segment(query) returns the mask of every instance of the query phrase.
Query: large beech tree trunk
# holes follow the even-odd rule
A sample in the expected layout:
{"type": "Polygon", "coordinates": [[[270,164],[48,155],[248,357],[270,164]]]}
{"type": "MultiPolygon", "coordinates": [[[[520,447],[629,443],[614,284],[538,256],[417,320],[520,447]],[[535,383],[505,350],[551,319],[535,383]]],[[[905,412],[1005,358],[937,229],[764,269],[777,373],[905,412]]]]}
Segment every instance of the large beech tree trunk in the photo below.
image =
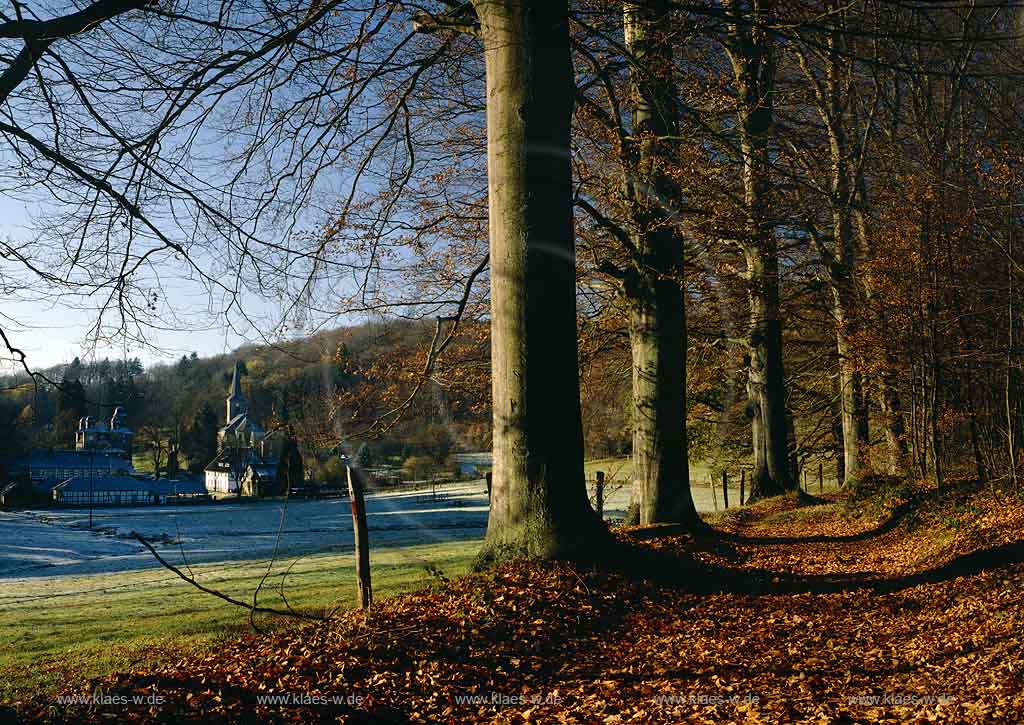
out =
{"type": "Polygon", "coordinates": [[[566,0],[474,0],[485,51],[486,72],[492,337],[493,473],[490,513],[482,561],[521,556],[540,558],[571,557],[588,552],[607,531],[589,506],[585,485],[577,355],[574,248],[569,137],[574,94],[566,0]]]}
{"type": "Polygon", "coordinates": [[[732,64],[739,98],[737,127],[743,160],[742,178],[747,221],[741,244],[746,264],[750,313],[748,341],[749,351],[748,380],[754,465],[751,481],[751,500],[797,488],[796,472],[790,468],[788,424],[785,397],[781,320],[779,314],[778,252],[768,211],[768,198],[770,185],[769,134],[772,122],[772,91],[775,69],[771,36],[756,22],[771,16],[771,1],[757,0],[748,4],[728,0],[724,5],[735,22],[730,23],[726,48],[732,64]]]}
{"type": "Polygon", "coordinates": [[[664,171],[672,162],[678,131],[678,110],[667,0],[635,0],[624,3],[625,41],[631,56],[632,139],[628,157],[636,177],[633,200],[635,260],[625,275],[623,290],[629,313],[629,328],[632,357],[633,465],[640,524],[681,523],[696,527],[700,522],[690,493],[686,425],[686,318],[683,285],[683,243],[672,218],[679,199],[678,189],[664,171]]]}
{"type": "Polygon", "coordinates": [[[855,332],[857,299],[854,274],[855,254],[850,206],[850,181],[847,175],[846,159],[848,152],[835,86],[831,84],[829,111],[825,117],[830,143],[831,162],[832,232],[834,251],[826,262],[832,293],[838,363],[839,396],[843,429],[844,483],[855,486],[862,476],[862,449],[866,442],[866,426],[863,422],[864,406],[860,378],[851,341],[855,332]]]}

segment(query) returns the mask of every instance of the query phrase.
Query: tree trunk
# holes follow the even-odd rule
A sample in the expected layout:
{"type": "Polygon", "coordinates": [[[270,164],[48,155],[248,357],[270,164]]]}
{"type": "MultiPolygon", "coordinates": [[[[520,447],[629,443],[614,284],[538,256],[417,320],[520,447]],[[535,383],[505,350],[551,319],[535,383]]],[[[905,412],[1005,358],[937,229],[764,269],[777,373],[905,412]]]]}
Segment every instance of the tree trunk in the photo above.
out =
{"type": "Polygon", "coordinates": [[[844,327],[848,307],[840,302],[838,292],[834,312],[836,319],[836,340],[839,363],[838,377],[839,385],[839,397],[841,413],[844,463],[844,485],[856,486],[862,474],[861,465],[860,435],[862,430],[859,423],[857,393],[858,384],[856,369],[848,334],[844,327]]]}
{"type": "Polygon", "coordinates": [[[856,486],[861,476],[861,447],[866,430],[862,422],[863,408],[860,379],[850,340],[854,332],[855,298],[851,239],[850,216],[844,202],[848,197],[849,188],[842,161],[845,153],[841,134],[831,128],[832,142],[833,237],[836,254],[827,266],[833,295],[833,312],[838,360],[839,397],[843,432],[844,474],[844,485],[856,486]]]}
{"type": "Polygon", "coordinates": [[[686,430],[685,383],[685,319],[679,286],[670,280],[645,281],[649,283],[642,293],[630,297],[630,333],[633,369],[633,406],[634,410],[633,455],[634,475],[638,482],[640,524],[699,522],[690,491],[686,430]]]}
{"type": "Polygon", "coordinates": [[[741,243],[746,263],[750,312],[748,385],[754,458],[750,494],[751,500],[796,488],[798,483],[789,465],[788,434],[781,324],[779,317],[778,255],[768,205],[771,166],[768,151],[768,138],[773,116],[772,101],[775,67],[771,36],[755,21],[771,14],[771,3],[762,0],[745,9],[730,1],[724,5],[736,21],[729,25],[726,47],[732,65],[739,98],[738,126],[743,166],[742,176],[747,222],[741,243]]]}
{"type": "Polygon", "coordinates": [[[632,140],[626,157],[639,182],[631,185],[637,192],[633,199],[635,260],[624,281],[623,290],[629,312],[633,395],[633,465],[640,524],[683,523],[694,527],[700,523],[690,492],[686,428],[686,327],[685,296],[681,282],[683,270],[683,242],[676,231],[673,206],[678,204],[678,190],[663,170],[672,163],[678,130],[678,102],[674,80],[672,46],[668,39],[669,3],[665,0],[643,0],[624,3],[625,41],[631,57],[632,140]]]}
{"type": "MultiPolygon", "coordinates": [[[[751,293],[751,333],[749,338],[750,358],[748,370],[748,389],[755,415],[752,419],[752,442],[754,446],[754,467],[751,478],[751,500],[796,489],[797,481],[789,465],[789,426],[785,401],[781,323],[778,317],[778,285],[773,283],[774,291],[766,294],[760,291],[751,293]]],[[[774,252],[768,256],[775,263],[774,252]]],[[[758,269],[761,265],[753,264],[752,269],[758,269]]]]}
{"type": "MultiPolygon", "coordinates": [[[[891,475],[901,475],[906,467],[907,451],[902,405],[893,372],[897,364],[896,356],[888,351],[885,355],[885,366],[876,381],[879,407],[881,414],[886,445],[889,455],[888,468],[891,475]]],[[[869,305],[876,299],[877,285],[868,262],[872,254],[872,243],[864,208],[867,204],[867,193],[862,164],[857,164],[855,174],[857,205],[853,210],[853,219],[859,245],[859,257],[865,264],[860,278],[866,300],[869,305]]],[[[874,320],[880,329],[888,329],[888,316],[881,311],[874,320]]],[[[862,413],[864,426],[862,437],[866,442],[870,438],[866,429],[868,417],[866,408],[862,413]]]]}
{"type": "Polygon", "coordinates": [[[837,375],[832,380],[832,391],[834,403],[830,406],[832,417],[832,430],[836,459],[836,475],[837,487],[845,486],[845,447],[843,435],[841,395],[840,396],[841,386],[837,375]]]}
{"type": "MultiPolygon", "coordinates": [[[[902,405],[899,393],[890,371],[886,371],[880,375],[878,392],[879,404],[883,420],[884,434],[889,455],[889,474],[900,476],[905,470],[907,455],[907,448],[905,436],[905,428],[902,405]]],[[[889,359],[889,366],[895,365],[894,357],[889,359]]]]}
{"type": "Polygon", "coordinates": [[[517,556],[541,558],[572,557],[589,551],[607,532],[590,507],[585,487],[576,334],[575,271],[569,138],[574,92],[570,53],[567,2],[551,0],[475,0],[485,52],[487,112],[492,339],[493,469],[491,505],[482,563],[517,556]]]}

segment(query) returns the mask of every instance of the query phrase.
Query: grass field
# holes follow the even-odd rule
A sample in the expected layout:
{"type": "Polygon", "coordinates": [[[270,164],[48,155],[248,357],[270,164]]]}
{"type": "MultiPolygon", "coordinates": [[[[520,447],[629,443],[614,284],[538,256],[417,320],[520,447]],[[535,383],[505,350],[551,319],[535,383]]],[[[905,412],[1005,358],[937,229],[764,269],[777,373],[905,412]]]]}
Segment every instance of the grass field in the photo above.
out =
{"type": "MultiPolygon", "coordinates": [[[[214,646],[217,640],[248,628],[247,611],[201,592],[168,571],[162,569],[115,573],[13,580],[3,584],[0,605],[0,702],[59,690],[71,676],[82,679],[110,671],[144,667],[186,651],[214,646]]],[[[354,560],[351,555],[318,555],[279,561],[263,586],[259,602],[267,607],[286,608],[279,594],[283,579],[287,603],[296,609],[322,611],[335,607],[354,607],[355,593],[354,560]]],[[[450,578],[467,572],[480,545],[476,540],[379,549],[372,554],[373,585],[376,599],[409,591],[440,581],[437,571],[450,578]]],[[[249,602],[268,565],[265,560],[220,562],[191,567],[196,578],[205,585],[249,602]]],[[[268,628],[275,624],[267,616],[259,616],[258,623],[268,628]]]]}
{"type": "MultiPolygon", "coordinates": [[[[593,459],[585,462],[585,472],[588,479],[593,479],[597,470],[604,471],[608,478],[618,480],[629,480],[632,476],[632,462],[630,457],[608,457],[610,458],[593,459]]],[[[703,462],[690,461],[690,480],[703,482],[708,476],[711,469],[703,462]]]]}

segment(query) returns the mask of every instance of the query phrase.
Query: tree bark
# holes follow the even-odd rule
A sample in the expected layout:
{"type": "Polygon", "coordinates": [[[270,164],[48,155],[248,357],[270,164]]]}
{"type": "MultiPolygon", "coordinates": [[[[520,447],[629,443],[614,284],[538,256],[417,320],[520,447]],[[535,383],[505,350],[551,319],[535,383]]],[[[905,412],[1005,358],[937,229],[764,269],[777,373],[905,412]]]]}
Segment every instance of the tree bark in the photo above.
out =
{"type": "Polygon", "coordinates": [[[746,264],[750,313],[748,341],[749,351],[748,379],[754,464],[751,479],[751,500],[796,489],[797,482],[789,463],[787,412],[786,408],[781,324],[779,313],[778,252],[768,208],[770,183],[769,134],[773,118],[772,97],[775,67],[771,36],[752,20],[771,14],[770,1],[753,2],[747,11],[731,0],[725,6],[736,21],[729,25],[726,47],[733,69],[738,95],[738,129],[743,163],[742,178],[747,221],[741,244],[746,264]],[[751,18],[740,18],[739,14],[749,14],[751,18]]]}
{"type": "Polygon", "coordinates": [[[573,557],[587,552],[607,532],[590,507],[585,487],[576,334],[575,269],[569,141],[574,92],[569,42],[568,9],[566,0],[474,0],[485,51],[487,110],[489,211],[491,276],[493,435],[493,477],[489,520],[481,563],[518,556],[537,558],[573,557]]]}
{"type": "Polygon", "coordinates": [[[829,146],[830,175],[831,251],[813,231],[812,239],[821,256],[833,297],[833,312],[838,360],[838,381],[843,433],[844,485],[856,486],[862,475],[862,444],[866,443],[867,425],[860,378],[852,344],[858,322],[857,303],[856,247],[854,243],[852,205],[855,188],[851,185],[850,148],[846,134],[843,102],[848,90],[843,88],[843,59],[839,48],[844,39],[834,29],[828,40],[828,55],[821,77],[812,70],[805,55],[797,51],[799,62],[813,90],[829,146]]]}
{"type": "Polygon", "coordinates": [[[859,383],[847,328],[850,306],[843,301],[841,292],[835,291],[834,315],[836,320],[836,342],[839,361],[838,366],[839,395],[842,426],[844,465],[844,486],[848,484],[855,486],[861,477],[861,428],[858,415],[859,409],[857,392],[859,383]]]}
{"type": "Polygon", "coordinates": [[[838,488],[844,486],[846,478],[845,469],[845,447],[843,435],[842,412],[840,393],[841,388],[838,377],[834,376],[832,380],[833,403],[830,407],[832,418],[832,430],[834,445],[836,453],[836,479],[838,488]]]}
{"type": "Polygon", "coordinates": [[[681,523],[696,527],[700,522],[690,493],[686,427],[686,359],[687,345],[685,295],[681,283],[683,271],[683,244],[673,220],[680,194],[664,170],[672,161],[678,127],[678,102],[674,80],[672,46],[668,38],[670,13],[668,0],[643,0],[624,3],[625,40],[631,59],[632,138],[626,155],[638,182],[632,185],[634,263],[626,274],[623,289],[628,310],[632,363],[633,435],[633,465],[640,524],[681,523]]]}
{"type": "Polygon", "coordinates": [[[827,265],[833,296],[833,312],[838,360],[839,397],[842,417],[845,484],[856,485],[862,475],[861,448],[866,429],[862,422],[863,408],[860,379],[851,342],[855,324],[855,293],[853,273],[853,253],[849,209],[849,181],[846,175],[844,161],[846,150],[837,115],[833,115],[834,122],[829,129],[832,158],[832,211],[833,223],[832,234],[837,256],[827,265]]]}

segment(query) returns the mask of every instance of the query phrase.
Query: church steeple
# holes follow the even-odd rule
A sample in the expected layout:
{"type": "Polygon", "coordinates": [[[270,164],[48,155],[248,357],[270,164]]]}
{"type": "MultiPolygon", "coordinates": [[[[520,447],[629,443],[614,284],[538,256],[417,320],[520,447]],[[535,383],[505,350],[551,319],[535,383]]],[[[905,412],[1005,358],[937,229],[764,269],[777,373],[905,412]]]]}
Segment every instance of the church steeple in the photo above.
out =
{"type": "Polygon", "coordinates": [[[226,403],[227,424],[229,423],[237,416],[247,412],[247,400],[241,389],[242,363],[239,359],[235,364],[233,375],[226,403]]]}

